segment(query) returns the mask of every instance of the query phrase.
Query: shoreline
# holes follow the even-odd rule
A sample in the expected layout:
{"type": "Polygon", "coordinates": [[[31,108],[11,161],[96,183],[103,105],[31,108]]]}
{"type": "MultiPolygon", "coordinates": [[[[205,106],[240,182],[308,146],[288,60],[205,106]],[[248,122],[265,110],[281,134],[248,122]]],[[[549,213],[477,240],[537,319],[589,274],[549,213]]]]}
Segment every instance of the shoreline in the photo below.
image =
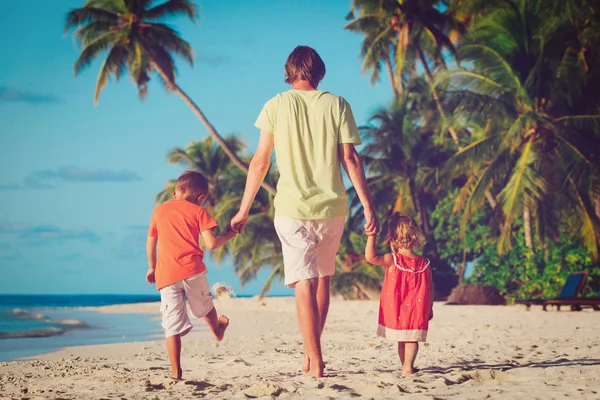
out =
{"type": "MultiPolygon", "coordinates": [[[[566,395],[600,399],[600,330],[600,313],[587,310],[580,312],[543,312],[539,307],[528,312],[521,306],[451,306],[436,302],[427,343],[422,345],[415,365],[422,370],[413,376],[400,377],[396,375],[399,365],[394,342],[376,337],[378,302],[332,300],[322,342],[328,377],[317,380],[301,374],[302,344],[296,319],[294,298],[237,299],[215,300],[216,309],[230,318],[230,326],[222,343],[215,342],[201,320],[193,319],[194,330],[182,340],[184,380],[177,383],[167,379],[170,369],[163,338],[150,341],[71,347],[33,357],[37,360],[0,363],[0,392],[9,397],[21,397],[26,389],[27,397],[85,399],[90,397],[142,399],[150,395],[160,399],[184,399],[197,397],[239,399],[250,397],[265,398],[396,398],[403,394],[417,398],[562,398],[566,395]]],[[[129,315],[132,306],[147,316],[158,311],[155,303],[98,307],[96,311],[113,315],[129,315]]]]}

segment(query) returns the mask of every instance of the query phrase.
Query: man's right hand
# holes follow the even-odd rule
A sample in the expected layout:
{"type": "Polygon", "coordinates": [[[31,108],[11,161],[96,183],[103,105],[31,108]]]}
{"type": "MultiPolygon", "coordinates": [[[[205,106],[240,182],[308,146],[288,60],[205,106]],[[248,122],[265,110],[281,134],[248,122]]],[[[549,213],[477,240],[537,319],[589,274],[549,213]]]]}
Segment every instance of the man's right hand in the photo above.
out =
{"type": "Polygon", "coordinates": [[[379,230],[379,222],[376,213],[371,210],[365,209],[364,213],[365,219],[365,223],[364,227],[365,233],[368,236],[373,236],[377,234],[379,230]]]}
{"type": "Polygon", "coordinates": [[[230,222],[230,229],[237,234],[241,234],[243,231],[248,221],[249,215],[240,211],[234,216],[230,222]]]}

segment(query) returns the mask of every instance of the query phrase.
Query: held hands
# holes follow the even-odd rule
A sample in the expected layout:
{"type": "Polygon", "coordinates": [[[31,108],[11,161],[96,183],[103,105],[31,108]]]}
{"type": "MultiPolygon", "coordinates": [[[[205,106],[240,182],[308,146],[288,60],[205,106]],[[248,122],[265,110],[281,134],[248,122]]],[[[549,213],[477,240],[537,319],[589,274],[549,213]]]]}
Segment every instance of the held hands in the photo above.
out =
{"type": "Polygon", "coordinates": [[[248,221],[248,215],[247,213],[243,213],[240,211],[234,216],[230,222],[230,229],[237,234],[241,234],[243,231],[248,221]]]}
{"type": "Polygon", "coordinates": [[[150,268],[147,272],[146,277],[147,282],[150,284],[155,284],[155,270],[151,269],[150,268]]]}
{"type": "Polygon", "coordinates": [[[364,214],[366,222],[364,226],[365,234],[365,235],[370,236],[376,236],[379,230],[379,223],[376,213],[371,210],[369,210],[365,209],[364,214]]]}

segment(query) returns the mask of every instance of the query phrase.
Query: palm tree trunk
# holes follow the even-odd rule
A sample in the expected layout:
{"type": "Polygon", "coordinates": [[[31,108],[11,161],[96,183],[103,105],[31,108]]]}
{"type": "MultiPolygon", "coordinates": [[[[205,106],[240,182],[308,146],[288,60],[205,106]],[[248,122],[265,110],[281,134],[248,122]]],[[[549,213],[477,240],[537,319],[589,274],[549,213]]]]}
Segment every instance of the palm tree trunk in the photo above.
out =
{"type": "Polygon", "coordinates": [[[532,230],[531,223],[531,214],[529,206],[525,203],[523,212],[524,224],[525,243],[528,249],[532,252],[534,251],[533,242],[532,230]]]}
{"type": "Polygon", "coordinates": [[[392,88],[393,89],[394,97],[396,100],[400,98],[402,94],[402,81],[401,77],[398,78],[399,82],[399,85],[396,84],[395,74],[390,60],[388,56],[384,60],[389,77],[392,88]]]}
{"type": "MultiPolygon", "coordinates": [[[[436,106],[441,117],[444,122],[446,119],[445,113],[442,106],[437,93],[434,86],[433,77],[425,58],[424,54],[420,46],[415,46],[417,52],[420,60],[424,68],[428,83],[429,83],[436,106]]],[[[459,149],[460,150],[459,140],[456,132],[453,127],[449,126],[448,130],[453,140],[459,149]]]]}
{"type": "MultiPolygon", "coordinates": [[[[165,82],[168,82],[174,92],[178,94],[187,105],[191,108],[194,113],[201,121],[206,128],[208,132],[215,140],[232,162],[245,173],[248,174],[248,167],[229,147],[223,138],[219,134],[214,127],[208,120],[204,114],[189,96],[177,85],[173,82],[170,81],[168,77],[156,63],[153,63],[153,66],[165,82]]],[[[263,181],[262,187],[272,195],[276,195],[276,189],[268,183],[263,181]]]]}

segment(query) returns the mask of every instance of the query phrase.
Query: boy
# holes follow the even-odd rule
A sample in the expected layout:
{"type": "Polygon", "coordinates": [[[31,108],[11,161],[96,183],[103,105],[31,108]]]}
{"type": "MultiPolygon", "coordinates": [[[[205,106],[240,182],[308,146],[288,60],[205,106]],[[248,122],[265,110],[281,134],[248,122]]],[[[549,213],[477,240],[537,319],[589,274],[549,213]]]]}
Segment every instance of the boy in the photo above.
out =
{"type": "Polygon", "coordinates": [[[341,166],[345,169],[363,206],[366,221],[365,230],[372,235],[378,230],[378,222],[360,158],[354,146],[361,143],[358,131],[350,106],[342,97],[317,89],[325,74],[325,63],[313,48],[298,45],[290,54],[285,65],[286,81],[293,89],[277,95],[266,103],[255,124],[260,131],[259,143],[249,167],[245,190],[238,214],[231,221],[232,229],[240,233],[246,224],[253,200],[270,166],[271,155],[274,148],[280,175],[274,202],[275,211],[274,226],[281,241],[284,264],[285,285],[295,288],[299,323],[305,347],[303,370],[315,377],[322,377],[325,366],[322,355],[321,337],[329,307],[330,278],[335,272],[336,255],[344,229],[348,198],[341,174],[341,166]]]}
{"type": "Polygon", "coordinates": [[[227,317],[217,314],[214,307],[209,284],[206,277],[206,267],[203,261],[203,252],[197,243],[201,234],[207,247],[212,250],[222,246],[236,235],[229,228],[223,236],[214,236],[213,230],[217,227],[216,222],[205,209],[201,207],[207,196],[209,184],[203,175],[195,171],[186,171],[178,178],[173,200],[168,201],[156,207],[152,215],[147,242],[147,253],[149,265],[146,280],[151,284],[155,283],[161,297],[162,326],[165,330],[168,353],[172,369],[172,377],[179,380],[183,376],[180,363],[181,337],[189,333],[192,328],[187,312],[186,301],[187,296],[192,314],[197,318],[203,317],[218,341],[222,340],[229,321],[227,317]]]}

